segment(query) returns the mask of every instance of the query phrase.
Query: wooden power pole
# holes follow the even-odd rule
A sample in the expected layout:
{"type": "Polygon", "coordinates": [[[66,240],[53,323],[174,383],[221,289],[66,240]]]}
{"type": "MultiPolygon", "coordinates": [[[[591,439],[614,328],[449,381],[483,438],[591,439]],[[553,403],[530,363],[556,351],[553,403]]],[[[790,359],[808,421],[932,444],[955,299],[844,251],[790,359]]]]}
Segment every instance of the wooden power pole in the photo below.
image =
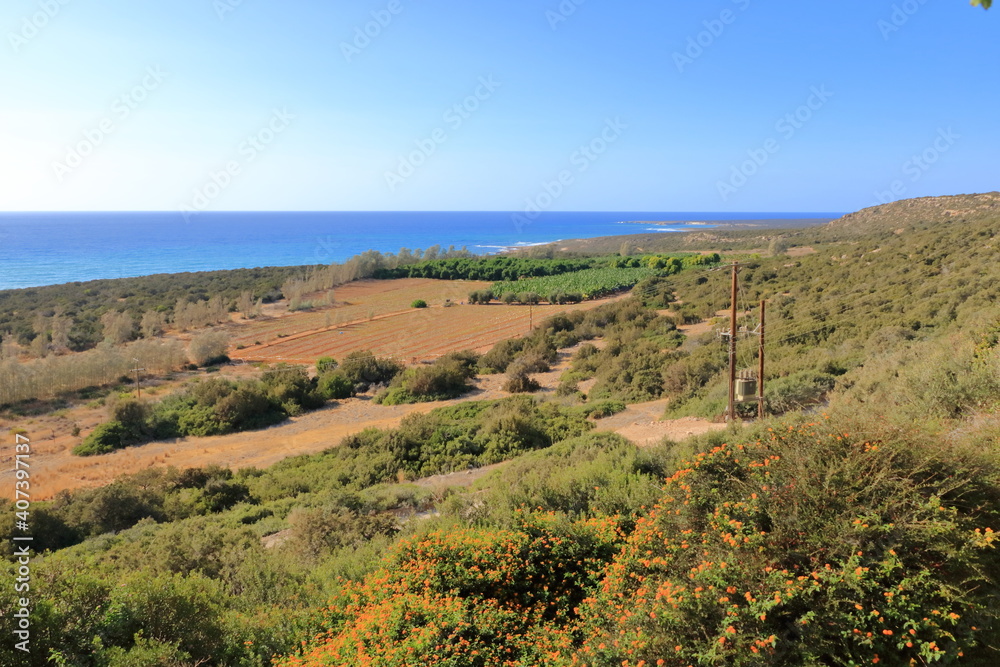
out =
{"type": "Polygon", "coordinates": [[[136,363],[136,367],[131,370],[135,373],[136,379],[136,383],[137,399],[141,399],[140,375],[138,374],[146,369],[138,367],[139,360],[136,357],[134,360],[136,363]]]}
{"type": "Polygon", "coordinates": [[[731,322],[729,346],[729,380],[728,403],[728,421],[736,422],[735,394],[737,349],[737,311],[738,289],[738,273],[739,265],[737,261],[732,264],[732,281],[731,322]]]}
{"type": "Polygon", "coordinates": [[[759,418],[763,420],[765,411],[764,404],[764,383],[765,361],[765,331],[766,301],[761,299],[760,307],[759,355],[758,392],[759,409],[758,414],[759,418]]]}

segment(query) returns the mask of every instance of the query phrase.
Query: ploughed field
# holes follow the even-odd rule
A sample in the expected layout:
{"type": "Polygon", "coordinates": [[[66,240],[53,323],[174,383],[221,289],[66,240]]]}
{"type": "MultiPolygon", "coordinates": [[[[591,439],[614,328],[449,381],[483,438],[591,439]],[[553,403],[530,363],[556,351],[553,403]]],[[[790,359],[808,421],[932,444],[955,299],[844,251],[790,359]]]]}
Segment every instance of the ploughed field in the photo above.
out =
{"type": "Polygon", "coordinates": [[[470,292],[489,288],[492,283],[475,281],[446,281],[420,278],[414,279],[356,281],[334,289],[334,306],[323,306],[314,310],[291,313],[287,311],[284,301],[279,308],[265,307],[265,317],[233,325],[228,328],[232,346],[254,346],[279,341],[279,336],[290,336],[401,313],[413,311],[411,304],[420,298],[432,306],[440,306],[448,299],[456,303],[466,301],[470,292]]]}
{"type": "Polygon", "coordinates": [[[390,356],[406,363],[431,360],[453,351],[468,349],[484,352],[500,341],[526,334],[532,322],[536,325],[550,315],[571,310],[591,309],[611,300],[602,299],[569,306],[540,305],[535,307],[494,304],[482,306],[467,304],[468,292],[489,288],[490,283],[470,281],[444,281],[428,279],[404,279],[353,283],[336,291],[337,306],[311,312],[289,314],[232,326],[232,359],[248,361],[310,364],[323,355],[340,359],[354,351],[369,350],[380,356],[390,356]],[[410,305],[415,299],[424,299],[430,306],[425,309],[413,309],[410,305]],[[455,305],[447,308],[442,304],[449,298],[455,305]]]}

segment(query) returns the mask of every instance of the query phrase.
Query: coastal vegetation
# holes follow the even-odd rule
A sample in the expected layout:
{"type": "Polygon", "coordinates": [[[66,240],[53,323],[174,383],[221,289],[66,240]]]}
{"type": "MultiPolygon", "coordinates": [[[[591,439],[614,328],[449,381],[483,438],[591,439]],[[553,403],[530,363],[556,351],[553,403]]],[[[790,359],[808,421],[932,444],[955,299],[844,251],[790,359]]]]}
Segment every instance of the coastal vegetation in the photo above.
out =
{"type": "Polygon", "coordinates": [[[74,454],[85,456],[105,454],[118,449],[151,441],[191,436],[210,436],[268,427],[304,412],[322,407],[327,399],[319,388],[317,378],[310,378],[303,367],[279,366],[264,370],[259,380],[232,381],[219,378],[193,381],[188,387],[157,402],[145,402],[128,397],[114,396],[109,405],[109,421],[102,423],[74,449],[74,454]]]}
{"type": "Polygon", "coordinates": [[[0,356],[7,358],[29,354],[38,358],[49,354],[91,349],[103,341],[118,343],[144,338],[155,338],[168,325],[179,330],[201,328],[228,321],[231,313],[239,313],[248,319],[258,316],[262,306],[285,298],[298,309],[303,309],[306,294],[327,293],[336,286],[371,277],[381,271],[440,258],[471,256],[466,250],[433,246],[424,251],[404,249],[395,254],[370,251],[329,266],[274,267],[157,275],[143,277],[101,280],[0,291],[0,356]]]}
{"type": "MultiPolygon", "coordinates": [[[[325,444],[326,450],[259,469],[153,467],[102,487],[72,491],[32,506],[40,555],[33,563],[33,665],[535,665],[726,665],[996,664],[1000,642],[1000,420],[1000,277],[995,260],[1000,194],[894,203],[807,230],[713,232],[717,244],[683,256],[710,259],[650,266],[650,258],[678,250],[643,247],[642,254],[597,255],[603,265],[521,280],[514,299],[537,304],[569,286],[537,290],[530,281],[579,279],[591,272],[645,272],[620,299],[534,319],[535,326],[478,353],[457,346],[430,363],[410,363],[362,351],[317,359],[314,369],[273,365],[236,380],[199,373],[198,380],[149,404],[113,396],[106,401],[116,437],[212,433],[261,425],[329,401],[365,394],[384,406],[456,398],[453,404],[408,414],[395,428],[369,428],[325,444]],[[677,442],[667,439],[641,447],[605,427],[609,417],[651,400],[671,417],[719,418],[726,402],[727,342],[716,334],[727,327],[731,273],[713,269],[723,260],[739,262],[739,368],[757,368],[758,302],[767,301],[767,418],[677,442]],[[513,396],[487,401],[462,396],[489,374],[513,396]],[[537,380],[552,369],[562,369],[558,388],[537,380]]],[[[442,310],[431,300],[418,316],[502,311],[502,306],[442,310]]],[[[10,555],[14,509],[3,500],[0,536],[10,555]]],[[[13,590],[0,596],[0,632],[12,630],[13,590]]],[[[38,362],[127,349],[141,340],[38,362]]],[[[0,663],[22,662],[6,645],[0,663]]]]}

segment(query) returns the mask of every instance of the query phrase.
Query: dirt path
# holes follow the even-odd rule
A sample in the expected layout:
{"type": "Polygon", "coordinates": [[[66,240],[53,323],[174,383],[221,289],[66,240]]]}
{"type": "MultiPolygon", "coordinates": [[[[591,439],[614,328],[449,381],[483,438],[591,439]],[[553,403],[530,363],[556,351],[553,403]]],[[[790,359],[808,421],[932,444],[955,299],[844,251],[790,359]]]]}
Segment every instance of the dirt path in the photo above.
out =
{"type": "MultiPolygon", "coordinates": [[[[503,375],[478,377],[475,381],[476,389],[463,397],[450,401],[399,406],[376,405],[367,397],[344,400],[265,430],[212,437],[186,438],[129,448],[99,457],[82,458],[71,455],[72,448],[81,440],[69,433],[74,422],[87,432],[105,419],[103,408],[80,406],[60,415],[27,420],[20,424],[0,424],[6,430],[23,425],[32,439],[32,490],[34,499],[45,500],[62,491],[106,485],[122,475],[135,473],[153,466],[199,467],[217,465],[238,469],[248,467],[264,468],[290,456],[317,453],[337,445],[346,436],[369,428],[392,429],[408,414],[426,413],[438,407],[474,400],[490,400],[510,396],[502,389],[503,375]]],[[[667,401],[631,405],[624,413],[597,422],[597,431],[615,431],[641,446],[653,445],[665,438],[676,440],[724,427],[702,420],[688,418],[671,421],[659,421],[667,401]]],[[[575,349],[563,350],[552,371],[535,375],[542,386],[540,396],[553,395],[575,349]]],[[[430,479],[427,484],[468,485],[489,471],[485,469],[430,479]]],[[[13,475],[9,452],[4,452],[0,465],[0,483],[11,483],[13,475]]],[[[232,373],[249,373],[250,368],[234,367],[232,373]]]]}
{"type": "MultiPolygon", "coordinates": [[[[42,500],[52,497],[63,490],[104,486],[122,475],[135,473],[153,466],[172,466],[187,468],[219,465],[236,469],[251,467],[265,468],[291,456],[316,453],[337,445],[344,437],[369,428],[387,429],[396,427],[405,416],[415,413],[426,413],[438,407],[463,401],[499,398],[507,394],[492,386],[494,378],[486,378],[485,387],[453,401],[399,406],[376,405],[367,397],[345,400],[264,430],[209,437],[191,437],[127,448],[103,456],[83,458],[72,455],[72,448],[80,441],[61,428],[27,429],[32,441],[32,485],[35,499],[42,500]]],[[[91,428],[104,419],[102,409],[92,410],[83,425],[91,428]]],[[[13,471],[7,468],[0,475],[4,483],[13,480],[13,471]]],[[[6,468],[10,461],[1,463],[6,468]]]]}
{"type": "Polygon", "coordinates": [[[597,422],[597,431],[611,431],[619,434],[641,447],[659,444],[665,438],[675,441],[680,441],[692,436],[725,429],[725,424],[714,423],[707,420],[690,417],[673,420],[660,420],[669,401],[665,399],[651,402],[631,405],[623,412],[601,420],[597,422]]]}

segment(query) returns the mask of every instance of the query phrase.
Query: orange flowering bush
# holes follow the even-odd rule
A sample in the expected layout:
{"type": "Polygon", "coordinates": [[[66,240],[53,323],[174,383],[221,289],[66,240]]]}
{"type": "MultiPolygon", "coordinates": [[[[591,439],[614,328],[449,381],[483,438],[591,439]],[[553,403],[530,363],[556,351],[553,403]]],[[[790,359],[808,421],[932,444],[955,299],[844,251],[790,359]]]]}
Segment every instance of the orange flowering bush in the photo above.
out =
{"type": "Polygon", "coordinates": [[[668,479],[661,502],[640,523],[583,612],[586,642],[571,660],[575,665],[660,665],[945,664],[977,650],[980,635],[993,629],[999,607],[996,581],[1000,568],[989,523],[997,521],[996,482],[976,470],[949,466],[908,446],[869,442],[809,422],[750,445],[720,445],[668,479]]]}
{"type": "Polygon", "coordinates": [[[480,665],[484,667],[549,663],[579,644],[577,608],[599,580],[604,567],[617,552],[621,539],[612,521],[569,522],[553,514],[537,515],[521,514],[518,528],[511,530],[464,529],[436,533],[404,541],[395,548],[382,567],[357,586],[348,585],[328,611],[332,629],[282,664],[289,666],[348,665],[376,665],[386,667],[409,665],[480,665]]]}
{"type": "Polygon", "coordinates": [[[911,440],[867,439],[829,430],[828,424],[799,422],[751,443],[722,445],[704,453],[668,479],[659,502],[624,537],[620,517],[574,522],[555,514],[519,513],[513,529],[455,529],[401,542],[380,569],[359,586],[349,586],[328,612],[330,630],[283,665],[396,665],[636,667],[704,665],[859,665],[994,664],[1000,612],[1000,566],[994,530],[1000,523],[1000,474],[980,458],[911,440]]]}

